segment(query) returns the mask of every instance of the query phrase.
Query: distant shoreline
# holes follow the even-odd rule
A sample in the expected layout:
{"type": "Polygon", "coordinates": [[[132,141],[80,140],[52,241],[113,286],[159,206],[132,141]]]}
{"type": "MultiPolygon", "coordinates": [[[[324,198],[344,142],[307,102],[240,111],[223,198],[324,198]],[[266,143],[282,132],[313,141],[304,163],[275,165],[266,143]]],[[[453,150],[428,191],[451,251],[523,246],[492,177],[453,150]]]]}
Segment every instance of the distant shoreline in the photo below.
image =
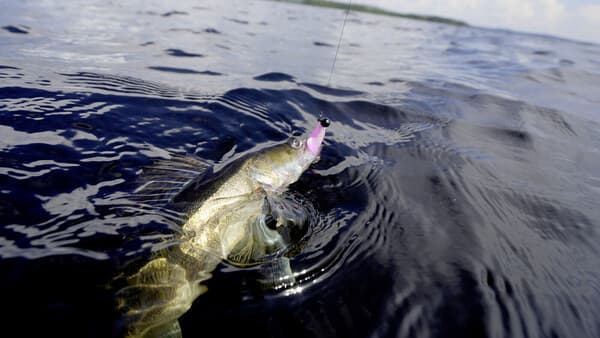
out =
{"type": "Polygon", "coordinates": [[[386,10],[376,7],[359,4],[353,4],[349,6],[345,3],[326,0],[273,0],[273,1],[294,3],[320,7],[343,9],[349,8],[352,11],[369,13],[373,14],[404,18],[416,20],[434,22],[460,26],[469,26],[466,22],[443,17],[435,16],[420,15],[416,14],[400,13],[386,10]]]}

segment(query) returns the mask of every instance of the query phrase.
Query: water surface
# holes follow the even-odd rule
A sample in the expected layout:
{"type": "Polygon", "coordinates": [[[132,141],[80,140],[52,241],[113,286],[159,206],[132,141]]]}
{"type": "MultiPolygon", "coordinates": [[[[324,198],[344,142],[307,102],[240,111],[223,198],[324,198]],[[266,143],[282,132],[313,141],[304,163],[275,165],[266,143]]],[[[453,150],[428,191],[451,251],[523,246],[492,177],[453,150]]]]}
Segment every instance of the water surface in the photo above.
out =
{"type": "Polygon", "coordinates": [[[20,336],[37,334],[79,337],[108,337],[120,335],[109,282],[127,266],[144,263],[151,253],[175,242],[179,230],[166,213],[143,209],[124,213],[141,167],[174,154],[190,154],[217,163],[286,139],[293,132],[308,132],[322,110],[332,121],[319,162],[291,189],[313,205],[319,218],[290,261],[300,283],[292,289],[265,290],[256,285],[257,271],[221,264],[207,285],[209,289],[181,319],[184,336],[335,337],[600,337],[600,211],[597,206],[600,199],[600,46],[544,36],[350,13],[331,85],[327,80],[344,15],[343,11],[264,1],[217,1],[168,3],[153,1],[66,3],[53,1],[4,3],[0,23],[0,248],[5,331],[20,336]]]}

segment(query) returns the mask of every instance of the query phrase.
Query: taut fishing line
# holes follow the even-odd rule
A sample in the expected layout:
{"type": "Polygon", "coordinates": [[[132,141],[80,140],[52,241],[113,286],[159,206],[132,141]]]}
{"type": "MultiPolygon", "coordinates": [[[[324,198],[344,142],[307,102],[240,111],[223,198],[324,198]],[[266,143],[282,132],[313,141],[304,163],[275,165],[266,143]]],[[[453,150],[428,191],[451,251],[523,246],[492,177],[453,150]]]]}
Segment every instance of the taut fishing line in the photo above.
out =
{"type": "Polygon", "coordinates": [[[327,83],[327,85],[329,88],[331,79],[334,69],[338,54],[341,44],[343,37],[344,30],[346,23],[348,15],[350,11],[352,0],[349,0],[348,3],[346,10],[345,16],[343,22],[340,35],[337,46],[334,58],[332,64],[330,72],[327,83]]]}

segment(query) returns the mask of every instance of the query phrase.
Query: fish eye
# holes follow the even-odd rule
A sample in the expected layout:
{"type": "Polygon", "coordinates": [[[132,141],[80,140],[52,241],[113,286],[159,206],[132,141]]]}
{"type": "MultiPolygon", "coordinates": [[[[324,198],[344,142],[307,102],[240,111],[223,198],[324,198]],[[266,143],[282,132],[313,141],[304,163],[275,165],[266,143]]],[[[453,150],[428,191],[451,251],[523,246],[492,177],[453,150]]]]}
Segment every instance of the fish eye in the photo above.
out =
{"type": "Polygon", "coordinates": [[[296,137],[291,137],[288,139],[288,143],[292,148],[296,149],[300,148],[303,144],[303,142],[300,138],[296,137]]]}

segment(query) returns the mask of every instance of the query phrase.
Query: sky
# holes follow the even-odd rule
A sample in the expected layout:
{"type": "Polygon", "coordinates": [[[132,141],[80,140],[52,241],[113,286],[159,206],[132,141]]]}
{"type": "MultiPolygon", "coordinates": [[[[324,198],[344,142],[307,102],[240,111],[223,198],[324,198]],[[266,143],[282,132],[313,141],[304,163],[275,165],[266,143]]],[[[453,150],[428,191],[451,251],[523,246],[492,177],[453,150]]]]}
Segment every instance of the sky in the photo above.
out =
{"type": "MultiPolygon", "coordinates": [[[[353,3],[371,5],[390,10],[407,13],[438,15],[465,21],[471,25],[553,35],[583,41],[592,42],[600,44],[600,0],[352,0],[353,3]]],[[[345,2],[348,0],[336,0],[340,2],[345,2]]]]}

